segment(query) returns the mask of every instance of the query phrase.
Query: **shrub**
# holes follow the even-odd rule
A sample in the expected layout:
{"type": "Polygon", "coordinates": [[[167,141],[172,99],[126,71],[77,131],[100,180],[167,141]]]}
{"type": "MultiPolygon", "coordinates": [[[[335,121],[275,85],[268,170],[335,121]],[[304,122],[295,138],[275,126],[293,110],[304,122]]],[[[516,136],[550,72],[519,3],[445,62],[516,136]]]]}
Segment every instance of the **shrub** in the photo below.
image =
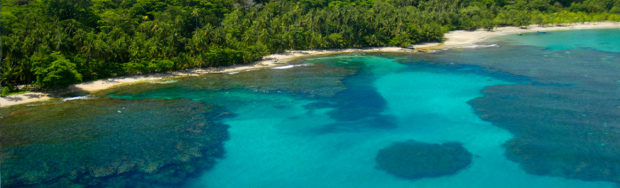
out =
{"type": "Polygon", "coordinates": [[[38,58],[34,64],[34,73],[37,79],[36,84],[44,88],[49,88],[66,87],[71,84],[78,83],[82,81],[82,75],[77,71],[75,62],[73,63],[67,59],[59,52],[55,52],[47,56],[43,56],[42,58],[38,58]]]}
{"type": "Polygon", "coordinates": [[[2,92],[1,90],[0,96],[5,97],[3,96],[8,96],[10,92],[10,90],[8,86],[4,86],[6,87],[3,87],[2,92]]]}

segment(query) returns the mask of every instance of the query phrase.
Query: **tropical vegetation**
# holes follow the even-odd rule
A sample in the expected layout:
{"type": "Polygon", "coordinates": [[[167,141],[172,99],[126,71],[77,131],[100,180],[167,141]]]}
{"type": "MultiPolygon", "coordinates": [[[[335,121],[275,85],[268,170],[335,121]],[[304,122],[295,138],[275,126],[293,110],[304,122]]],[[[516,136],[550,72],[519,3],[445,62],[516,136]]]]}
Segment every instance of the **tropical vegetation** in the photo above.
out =
{"type": "Polygon", "coordinates": [[[459,29],[471,30],[481,28],[492,30],[497,26],[557,25],[575,22],[587,22],[607,20],[620,21],[620,0],[343,0],[339,1],[323,0],[95,0],[3,0],[1,4],[1,53],[1,84],[13,91],[19,85],[27,84],[42,88],[64,87],[73,83],[116,76],[160,72],[198,67],[211,67],[250,63],[272,53],[296,49],[313,49],[380,46],[409,46],[414,43],[442,40],[444,32],[459,29]]]}

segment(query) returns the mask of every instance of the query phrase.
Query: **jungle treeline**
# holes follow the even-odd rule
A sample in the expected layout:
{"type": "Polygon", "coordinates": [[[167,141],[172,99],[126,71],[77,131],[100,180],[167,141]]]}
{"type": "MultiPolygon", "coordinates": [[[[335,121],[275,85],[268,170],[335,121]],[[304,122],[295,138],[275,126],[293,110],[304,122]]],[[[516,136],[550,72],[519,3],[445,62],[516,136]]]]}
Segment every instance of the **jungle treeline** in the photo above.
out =
{"type": "Polygon", "coordinates": [[[56,88],[79,82],[116,76],[160,72],[198,67],[211,67],[250,63],[272,53],[295,49],[312,49],[381,46],[409,46],[414,43],[441,40],[445,32],[457,29],[471,30],[480,28],[491,29],[498,26],[557,25],[575,22],[586,22],[607,20],[620,21],[620,0],[346,0],[340,1],[318,0],[2,0],[1,4],[2,86],[6,86],[5,91],[15,90],[17,85],[27,84],[39,88],[56,88]]]}

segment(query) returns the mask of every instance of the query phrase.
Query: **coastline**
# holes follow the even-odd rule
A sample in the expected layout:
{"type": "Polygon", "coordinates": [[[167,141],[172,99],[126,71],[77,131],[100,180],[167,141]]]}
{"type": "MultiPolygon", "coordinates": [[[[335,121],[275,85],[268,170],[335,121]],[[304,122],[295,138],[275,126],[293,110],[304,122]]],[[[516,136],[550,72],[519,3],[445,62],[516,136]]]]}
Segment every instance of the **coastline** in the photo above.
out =
{"type": "Polygon", "coordinates": [[[474,44],[493,37],[499,36],[523,33],[555,31],[568,30],[600,29],[620,28],[620,23],[616,22],[606,21],[607,22],[577,23],[573,23],[562,26],[545,26],[531,25],[525,28],[515,27],[512,26],[508,27],[498,27],[491,31],[480,29],[474,31],[456,30],[445,33],[444,36],[447,40],[441,43],[436,42],[413,45],[415,49],[422,51],[429,51],[441,49],[451,48],[474,44]]]}
{"type": "MultiPolygon", "coordinates": [[[[416,44],[412,46],[413,49],[397,47],[380,47],[358,48],[334,49],[310,50],[293,50],[266,56],[261,60],[255,62],[249,65],[242,65],[213,68],[197,68],[186,71],[174,71],[170,73],[161,73],[118,77],[81,83],[73,85],[62,91],[79,91],[92,92],[120,85],[146,81],[154,81],[164,79],[188,76],[198,76],[204,74],[215,74],[244,71],[244,70],[259,69],[285,65],[293,59],[315,55],[323,55],[343,53],[362,52],[412,52],[421,51],[425,52],[440,49],[452,48],[462,46],[471,45],[486,39],[497,36],[540,31],[549,31],[568,30],[593,29],[620,28],[620,23],[612,22],[596,22],[592,23],[575,23],[565,26],[553,26],[543,27],[531,25],[526,28],[514,27],[499,27],[491,31],[480,29],[473,31],[458,30],[449,32],[444,35],[445,41],[441,42],[416,44]]],[[[15,105],[48,100],[53,98],[53,91],[38,91],[4,97],[0,97],[0,107],[6,107],[15,105]]]]}

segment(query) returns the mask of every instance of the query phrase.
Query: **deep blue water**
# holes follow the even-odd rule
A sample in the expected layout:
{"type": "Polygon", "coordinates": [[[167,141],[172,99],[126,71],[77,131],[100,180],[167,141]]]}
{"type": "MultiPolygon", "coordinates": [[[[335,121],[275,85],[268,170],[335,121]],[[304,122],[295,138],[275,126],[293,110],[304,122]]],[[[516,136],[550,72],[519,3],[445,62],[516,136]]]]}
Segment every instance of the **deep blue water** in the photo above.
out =
{"type": "Polygon", "coordinates": [[[147,99],[186,99],[225,110],[229,114],[216,120],[228,126],[229,140],[224,142],[225,156],[216,160],[214,166],[195,177],[184,179],[184,187],[503,187],[616,187],[616,182],[620,182],[620,130],[620,92],[620,29],[551,32],[497,37],[483,43],[498,44],[488,48],[454,49],[428,54],[354,54],[309,58],[296,61],[297,66],[287,69],[268,69],[228,74],[186,78],[175,81],[142,84],[113,90],[106,96],[136,101],[147,99]],[[409,140],[428,143],[460,142],[474,157],[470,165],[453,175],[415,179],[403,179],[376,168],[376,152],[394,143],[409,140]]]}

